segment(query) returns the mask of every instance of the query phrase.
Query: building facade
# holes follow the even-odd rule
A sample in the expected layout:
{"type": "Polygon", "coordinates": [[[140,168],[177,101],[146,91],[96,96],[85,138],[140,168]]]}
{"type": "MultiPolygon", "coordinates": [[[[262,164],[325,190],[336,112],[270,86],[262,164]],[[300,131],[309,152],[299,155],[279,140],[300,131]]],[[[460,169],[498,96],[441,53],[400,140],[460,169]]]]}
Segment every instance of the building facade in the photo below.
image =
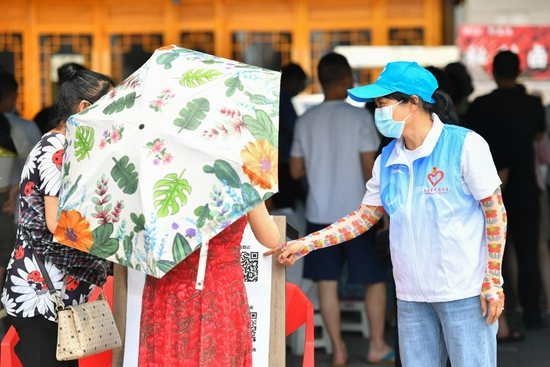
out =
{"type": "MultiPolygon", "coordinates": [[[[51,105],[55,98],[56,68],[67,60],[79,62],[92,69],[110,75],[118,84],[146,61],[155,49],[166,44],[173,44],[276,70],[289,61],[300,63],[310,77],[307,91],[313,93],[321,92],[316,80],[316,64],[322,56],[339,45],[440,45],[448,41],[449,21],[444,22],[455,0],[287,0],[46,0],[0,1],[0,68],[14,73],[20,85],[18,110],[24,117],[31,118],[43,107],[51,105]]],[[[360,83],[368,83],[380,70],[357,70],[356,80],[360,83]]]]}

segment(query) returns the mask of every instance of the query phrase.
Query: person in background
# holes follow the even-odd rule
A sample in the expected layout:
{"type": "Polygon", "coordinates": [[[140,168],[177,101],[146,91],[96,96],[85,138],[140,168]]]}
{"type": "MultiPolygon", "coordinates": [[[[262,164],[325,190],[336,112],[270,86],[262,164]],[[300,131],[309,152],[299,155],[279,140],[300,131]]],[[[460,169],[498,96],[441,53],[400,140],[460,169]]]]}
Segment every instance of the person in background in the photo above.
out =
{"type": "Polygon", "coordinates": [[[1,298],[3,304],[11,323],[15,328],[20,339],[14,348],[17,356],[25,367],[37,367],[78,366],[78,360],[60,362],[56,360],[57,338],[57,321],[56,302],[50,294],[37,262],[43,261],[63,306],[85,303],[96,285],[103,286],[108,276],[108,261],[53,241],[53,236],[57,223],[58,200],[62,174],[61,169],[65,138],[65,122],[70,116],[87,108],[114,87],[114,82],[107,76],[91,71],[76,71],[60,87],[58,112],[60,123],[49,132],[35,145],[27,159],[21,177],[20,191],[21,211],[14,248],[7,270],[7,275],[1,298]],[[64,296],[60,297],[63,289],[64,296]]]}
{"type": "MultiPolygon", "coordinates": [[[[550,177],[549,171],[550,161],[550,140],[548,128],[550,125],[550,105],[545,105],[545,111],[546,123],[547,129],[543,135],[542,139],[535,141],[537,183],[541,191],[540,201],[541,215],[539,246],[539,259],[541,272],[542,290],[541,298],[543,302],[542,314],[544,323],[550,322],[550,203],[548,181],[550,177]]],[[[540,98],[544,107],[544,98],[542,93],[535,91],[530,94],[540,98]]]]}
{"type": "Polygon", "coordinates": [[[16,106],[18,90],[19,86],[13,74],[6,72],[0,72],[0,110],[8,119],[11,125],[16,125],[23,129],[31,143],[34,144],[39,141],[42,135],[37,125],[32,121],[26,120],[18,116],[16,112],[16,106]]]}
{"type": "MultiPolygon", "coordinates": [[[[17,99],[18,85],[12,73],[0,71],[0,113],[3,137],[14,145],[6,150],[2,150],[8,155],[2,155],[1,163],[2,169],[0,180],[0,203],[1,207],[0,220],[1,229],[0,234],[0,289],[3,288],[7,268],[15,238],[15,223],[17,222],[18,212],[15,199],[18,191],[21,170],[25,160],[32,147],[38,140],[41,135],[35,134],[32,123],[21,118],[15,113],[15,108],[17,99]]],[[[4,326],[9,327],[9,321],[3,318],[4,326]]]]}
{"type": "Polygon", "coordinates": [[[527,329],[537,329],[545,326],[541,316],[540,298],[541,290],[541,279],[539,263],[540,190],[536,178],[534,141],[541,140],[546,130],[545,111],[540,99],[528,94],[523,86],[517,84],[517,78],[520,73],[519,57],[511,51],[501,51],[493,58],[493,75],[498,88],[487,95],[476,98],[471,104],[466,119],[467,126],[481,135],[489,145],[498,171],[502,180],[503,199],[506,203],[508,218],[509,239],[513,246],[517,260],[518,270],[517,288],[521,305],[523,309],[523,323],[527,329]]]}
{"type": "MultiPolygon", "coordinates": [[[[12,73],[0,72],[0,110],[8,119],[12,127],[18,127],[14,130],[23,130],[31,148],[41,139],[41,133],[37,125],[32,121],[26,120],[18,116],[16,112],[16,105],[18,90],[19,86],[12,73]]],[[[30,149],[21,152],[19,156],[15,159],[10,176],[11,186],[8,197],[2,204],[2,211],[13,216],[13,221],[12,226],[16,227],[19,215],[19,185],[24,164],[30,149]]]]}
{"type": "Polygon", "coordinates": [[[464,120],[469,108],[468,96],[475,90],[470,76],[466,67],[460,62],[452,62],[445,66],[444,70],[450,80],[452,87],[449,94],[453,102],[454,107],[459,119],[464,120]]]}
{"type": "MultiPolygon", "coordinates": [[[[548,217],[545,222],[540,223],[545,229],[540,231],[545,234],[540,240],[541,244],[540,256],[541,262],[541,266],[545,303],[545,310],[542,312],[546,323],[550,323],[550,233],[549,229],[550,225],[550,164],[546,164],[546,175],[542,176],[546,178],[545,182],[546,202],[546,206],[548,217]]],[[[545,105],[547,127],[550,127],[550,103],[545,105]]],[[[550,138],[547,134],[546,139],[550,139],[550,138]]]]}
{"type": "MultiPolygon", "coordinates": [[[[311,108],[298,119],[291,150],[290,171],[295,181],[306,177],[308,185],[305,216],[307,222],[306,233],[315,232],[353,209],[363,194],[365,182],[371,177],[373,164],[380,141],[370,113],[364,109],[352,106],[346,102],[347,90],[353,86],[352,70],[344,56],[334,53],[328,53],[318,63],[318,77],[323,88],[324,100],[321,104],[311,108]]],[[[384,337],[386,302],[386,284],[388,264],[376,258],[374,243],[368,236],[362,236],[341,246],[312,254],[304,263],[304,277],[318,282],[320,308],[324,323],[330,336],[334,352],[332,364],[336,366],[344,366],[349,355],[341,335],[338,285],[344,263],[348,263],[348,283],[366,285],[365,306],[370,328],[370,335],[367,361],[393,363],[395,353],[385,341],[384,337]]]]}
{"type": "Polygon", "coordinates": [[[293,63],[289,63],[282,68],[281,83],[279,126],[279,151],[278,172],[279,192],[269,199],[266,204],[270,210],[277,208],[295,208],[296,200],[305,200],[304,189],[301,182],[293,179],[290,175],[290,151],[294,134],[295,124],[298,117],[291,99],[304,90],[307,77],[300,65],[293,63]]]}
{"type": "Polygon", "coordinates": [[[414,62],[389,62],[374,84],[348,90],[351,99],[361,102],[376,101],[375,125],[383,135],[393,139],[377,158],[363,200],[358,208],[326,227],[298,240],[282,244],[279,249],[268,251],[265,255],[281,252],[278,262],[291,266],[302,256],[325,252],[348,240],[364,234],[386,213],[390,216],[390,249],[397,294],[399,346],[402,365],[408,367],[441,367],[446,365],[448,355],[453,367],[496,366],[497,349],[496,344],[497,321],[504,308],[504,296],[500,271],[506,236],[506,210],[502,201],[499,178],[487,143],[479,134],[455,125],[458,120],[449,95],[437,90],[437,81],[431,73],[414,62]]]}
{"type": "MultiPolygon", "coordinates": [[[[6,202],[9,198],[9,194],[12,189],[11,184],[11,174],[14,163],[18,157],[23,158],[27,156],[32,147],[25,134],[17,125],[11,126],[8,120],[4,115],[0,113],[0,202],[6,202]]],[[[0,210],[0,289],[3,289],[6,274],[6,270],[11,256],[15,239],[14,215],[13,211],[5,210],[0,210]]],[[[0,317],[3,323],[4,330],[8,330],[10,325],[8,319],[0,317]]],[[[0,302],[0,309],[4,308],[0,302]]]]}

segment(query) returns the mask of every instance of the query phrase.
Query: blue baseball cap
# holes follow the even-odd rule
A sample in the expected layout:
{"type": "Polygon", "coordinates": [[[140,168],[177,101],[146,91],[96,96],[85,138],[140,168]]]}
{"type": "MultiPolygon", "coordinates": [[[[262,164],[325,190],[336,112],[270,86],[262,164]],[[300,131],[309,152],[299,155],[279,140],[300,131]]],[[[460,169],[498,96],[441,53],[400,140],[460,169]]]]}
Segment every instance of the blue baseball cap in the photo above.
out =
{"type": "Polygon", "coordinates": [[[385,96],[396,92],[400,92],[409,95],[416,95],[426,102],[433,103],[436,101],[431,97],[438,87],[437,81],[431,72],[420,66],[416,62],[402,61],[388,63],[374,84],[367,85],[350,89],[347,91],[350,98],[359,102],[371,102],[376,98],[385,96]]]}

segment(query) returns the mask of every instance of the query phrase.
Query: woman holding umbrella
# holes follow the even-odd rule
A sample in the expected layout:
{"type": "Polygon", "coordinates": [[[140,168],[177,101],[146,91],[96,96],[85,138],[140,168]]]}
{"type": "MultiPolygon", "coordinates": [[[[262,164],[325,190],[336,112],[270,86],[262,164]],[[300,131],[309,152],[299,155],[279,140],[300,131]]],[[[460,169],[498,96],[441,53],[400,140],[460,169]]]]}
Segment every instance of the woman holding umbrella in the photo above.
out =
{"type": "Polygon", "coordinates": [[[374,84],[351,89],[347,92],[356,101],[376,103],[375,123],[382,135],[395,139],[385,147],[375,163],[372,177],[367,184],[367,191],[359,208],[326,228],[295,241],[281,245],[281,249],[268,251],[266,255],[282,251],[278,261],[291,266],[298,257],[306,255],[311,251],[338,244],[366,232],[386,213],[390,216],[390,244],[397,299],[400,356],[404,366],[444,367],[448,355],[453,366],[496,366],[496,343],[497,321],[503,309],[504,299],[502,288],[501,265],[506,233],[506,211],[502,202],[499,178],[486,141],[474,132],[442,121],[453,123],[457,120],[449,96],[437,90],[438,84],[431,73],[414,62],[394,62],[388,64],[374,84]]]}
{"type": "Polygon", "coordinates": [[[248,221],[256,238],[261,244],[269,248],[275,248],[279,243],[280,235],[276,224],[269,216],[264,201],[209,241],[207,262],[203,290],[195,289],[200,251],[196,251],[161,278],[147,277],[143,296],[139,359],[139,366],[211,366],[248,367],[252,366],[252,339],[250,314],[240,258],[240,244],[248,221]]]}
{"type": "Polygon", "coordinates": [[[22,173],[20,188],[21,209],[15,246],[7,271],[7,276],[2,295],[2,300],[10,321],[16,329],[20,339],[14,350],[25,367],[56,366],[78,366],[78,360],[61,362],[56,360],[57,336],[57,322],[56,304],[49,292],[37,262],[43,262],[54,286],[62,296],[63,307],[86,302],[96,285],[102,286],[107,278],[108,262],[95,256],[54,242],[53,237],[57,222],[58,200],[62,174],[61,169],[65,140],[65,121],[72,115],[80,112],[92,105],[114,86],[114,82],[107,76],[89,70],[77,70],[60,86],[59,97],[59,117],[60,123],[42,137],[28,157],[22,173]]]}

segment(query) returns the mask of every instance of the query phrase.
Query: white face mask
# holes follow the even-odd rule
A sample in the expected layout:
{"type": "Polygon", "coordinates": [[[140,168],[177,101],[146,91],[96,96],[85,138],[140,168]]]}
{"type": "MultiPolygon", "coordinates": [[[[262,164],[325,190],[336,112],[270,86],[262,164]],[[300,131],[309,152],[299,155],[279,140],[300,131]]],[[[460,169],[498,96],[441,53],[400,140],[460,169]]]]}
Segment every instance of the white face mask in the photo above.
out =
{"type": "Polygon", "coordinates": [[[399,101],[399,102],[393,105],[383,107],[375,109],[374,120],[375,120],[375,124],[380,133],[386,137],[391,138],[400,138],[403,132],[405,122],[412,112],[400,122],[393,120],[393,107],[398,105],[403,101],[399,101]]]}

